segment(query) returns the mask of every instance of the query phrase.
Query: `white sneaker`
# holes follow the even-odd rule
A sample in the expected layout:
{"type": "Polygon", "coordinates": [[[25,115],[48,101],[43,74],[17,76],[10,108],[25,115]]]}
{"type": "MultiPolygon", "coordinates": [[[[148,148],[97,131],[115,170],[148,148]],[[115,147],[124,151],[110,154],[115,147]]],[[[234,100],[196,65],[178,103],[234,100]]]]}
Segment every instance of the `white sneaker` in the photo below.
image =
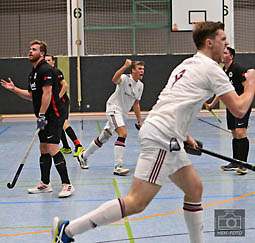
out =
{"type": "Polygon", "coordinates": [[[118,165],[116,166],[115,167],[113,173],[115,175],[119,175],[120,176],[125,175],[129,173],[129,169],[123,168],[122,165],[118,165]]]}
{"type": "Polygon", "coordinates": [[[50,183],[48,185],[43,183],[40,184],[33,188],[29,189],[28,188],[28,193],[32,194],[47,193],[51,192],[53,191],[52,187],[50,183]]]}
{"type": "Polygon", "coordinates": [[[87,159],[83,157],[83,153],[80,153],[77,158],[79,163],[80,163],[80,167],[83,169],[88,169],[89,167],[87,163],[87,159]]]}
{"type": "Polygon", "coordinates": [[[71,196],[72,192],[76,191],[75,190],[72,184],[63,184],[62,187],[61,191],[58,195],[59,198],[63,198],[71,196]]]}

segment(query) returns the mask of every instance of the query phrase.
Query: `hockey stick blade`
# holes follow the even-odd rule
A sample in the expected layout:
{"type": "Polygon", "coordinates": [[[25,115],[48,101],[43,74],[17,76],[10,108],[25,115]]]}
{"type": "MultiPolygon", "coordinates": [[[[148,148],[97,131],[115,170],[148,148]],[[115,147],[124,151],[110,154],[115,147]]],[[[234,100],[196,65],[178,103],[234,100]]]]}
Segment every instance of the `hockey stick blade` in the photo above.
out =
{"type": "Polygon", "coordinates": [[[18,169],[12,182],[7,184],[7,187],[10,189],[14,188],[15,185],[21,172],[24,165],[25,164],[20,164],[19,168],[18,169]]]}
{"type": "Polygon", "coordinates": [[[7,187],[10,189],[14,188],[15,185],[23,168],[23,167],[30,152],[34,143],[35,139],[38,134],[40,130],[39,127],[36,131],[30,144],[22,161],[20,164],[18,169],[16,173],[12,182],[8,183],[7,182],[7,187]]]}

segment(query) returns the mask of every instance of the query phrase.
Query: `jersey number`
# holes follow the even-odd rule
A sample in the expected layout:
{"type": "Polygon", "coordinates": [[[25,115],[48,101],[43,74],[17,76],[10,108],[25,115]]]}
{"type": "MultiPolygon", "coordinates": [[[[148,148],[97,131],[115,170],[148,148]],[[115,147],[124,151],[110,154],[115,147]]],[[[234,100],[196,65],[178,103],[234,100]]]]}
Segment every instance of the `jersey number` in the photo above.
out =
{"type": "Polygon", "coordinates": [[[177,74],[175,76],[175,81],[173,83],[171,89],[177,81],[182,78],[184,73],[185,73],[186,70],[185,69],[183,70],[177,74]]]}

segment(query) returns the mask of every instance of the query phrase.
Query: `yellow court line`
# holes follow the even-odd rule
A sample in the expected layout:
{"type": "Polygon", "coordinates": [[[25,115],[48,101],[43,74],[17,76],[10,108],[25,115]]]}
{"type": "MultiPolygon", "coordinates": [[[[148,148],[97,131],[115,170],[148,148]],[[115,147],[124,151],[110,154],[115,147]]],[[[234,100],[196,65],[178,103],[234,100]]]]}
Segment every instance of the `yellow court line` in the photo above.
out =
{"type": "MultiPolygon", "coordinates": [[[[183,212],[185,210],[179,210],[177,211],[171,212],[159,214],[148,216],[141,217],[137,218],[129,219],[113,222],[112,224],[116,224],[133,221],[145,219],[158,217],[168,215],[179,213],[183,212]]],[[[218,205],[224,203],[225,203],[239,199],[247,197],[253,195],[255,195],[255,192],[252,192],[247,194],[233,198],[221,201],[209,204],[203,205],[203,207],[208,207],[218,205]]],[[[47,233],[51,232],[51,230],[47,230],[45,231],[41,231],[25,233],[10,234],[4,235],[0,235],[0,237],[20,236],[24,235],[35,234],[47,233]]]]}

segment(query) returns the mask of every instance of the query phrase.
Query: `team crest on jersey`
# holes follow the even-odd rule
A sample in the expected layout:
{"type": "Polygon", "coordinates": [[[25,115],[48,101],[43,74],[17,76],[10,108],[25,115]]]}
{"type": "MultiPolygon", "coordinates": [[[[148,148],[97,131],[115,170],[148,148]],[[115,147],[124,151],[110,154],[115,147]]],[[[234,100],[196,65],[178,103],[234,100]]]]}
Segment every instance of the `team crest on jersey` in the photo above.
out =
{"type": "Polygon", "coordinates": [[[31,83],[30,86],[31,90],[36,90],[36,83],[34,82],[35,83],[31,83]]]}
{"type": "Polygon", "coordinates": [[[233,77],[233,73],[231,72],[229,72],[229,76],[230,78],[233,77]]]}

